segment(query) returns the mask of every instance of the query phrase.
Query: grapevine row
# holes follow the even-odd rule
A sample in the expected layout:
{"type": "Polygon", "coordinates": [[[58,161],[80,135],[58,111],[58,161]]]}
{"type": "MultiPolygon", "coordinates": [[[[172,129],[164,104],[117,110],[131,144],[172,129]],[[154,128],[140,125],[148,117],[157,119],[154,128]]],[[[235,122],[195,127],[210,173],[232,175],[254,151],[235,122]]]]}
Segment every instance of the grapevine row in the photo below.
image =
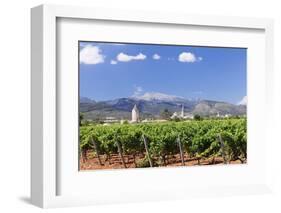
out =
{"type": "Polygon", "coordinates": [[[191,158],[201,159],[212,158],[224,155],[226,162],[240,160],[243,164],[247,158],[247,152],[246,119],[226,119],[222,120],[214,120],[192,121],[157,123],[123,124],[113,124],[108,126],[98,125],[80,126],[80,149],[82,154],[92,149],[95,154],[105,155],[109,157],[113,154],[120,154],[137,155],[146,153],[144,141],[144,137],[147,141],[147,144],[150,156],[154,161],[161,159],[164,164],[167,156],[179,154],[179,145],[178,140],[180,140],[183,152],[191,158]]]}

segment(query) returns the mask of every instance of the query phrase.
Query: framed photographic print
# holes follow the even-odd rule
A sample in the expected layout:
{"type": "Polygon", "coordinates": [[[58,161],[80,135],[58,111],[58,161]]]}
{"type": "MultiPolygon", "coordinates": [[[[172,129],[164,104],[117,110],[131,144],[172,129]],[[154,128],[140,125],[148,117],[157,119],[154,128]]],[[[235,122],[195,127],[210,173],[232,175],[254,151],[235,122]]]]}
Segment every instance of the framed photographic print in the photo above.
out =
{"type": "Polygon", "coordinates": [[[87,41],[79,41],[79,85],[80,144],[80,170],[135,168],[177,166],[209,165],[222,164],[243,164],[247,162],[247,153],[246,108],[247,103],[246,86],[246,63],[247,49],[234,47],[213,47],[124,43],[110,43],[87,41]]]}
{"type": "Polygon", "coordinates": [[[42,207],[66,206],[185,198],[203,196],[263,193],[270,192],[270,158],[269,151],[272,130],[273,89],[272,46],[272,20],[266,19],[202,16],[194,16],[183,14],[163,14],[134,11],[103,10],[91,8],[44,5],[32,9],[32,158],[31,191],[32,203],[42,207]]]}

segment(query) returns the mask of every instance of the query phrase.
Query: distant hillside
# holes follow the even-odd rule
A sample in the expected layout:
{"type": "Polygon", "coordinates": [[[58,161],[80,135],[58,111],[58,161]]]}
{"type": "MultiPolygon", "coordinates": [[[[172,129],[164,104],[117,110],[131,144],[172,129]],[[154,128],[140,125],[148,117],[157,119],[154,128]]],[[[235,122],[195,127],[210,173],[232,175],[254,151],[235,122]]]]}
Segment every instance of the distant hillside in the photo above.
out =
{"type": "Polygon", "coordinates": [[[228,114],[235,115],[246,115],[246,105],[236,105],[224,102],[215,101],[209,100],[193,100],[185,99],[181,97],[174,96],[170,96],[165,94],[157,93],[147,93],[142,96],[137,97],[121,98],[113,100],[103,101],[97,102],[93,100],[86,98],[82,97],[80,100],[80,112],[84,113],[86,119],[105,119],[105,117],[114,117],[118,119],[131,119],[131,111],[135,104],[136,104],[140,112],[142,119],[150,117],[151,118],[159,118],[161,111],[167,109],[171,112],[180,112],[183,104],[184,106],[185,113],[198,114],[202,116],[210,116],[219,114],[222,115],[228,114]]]}

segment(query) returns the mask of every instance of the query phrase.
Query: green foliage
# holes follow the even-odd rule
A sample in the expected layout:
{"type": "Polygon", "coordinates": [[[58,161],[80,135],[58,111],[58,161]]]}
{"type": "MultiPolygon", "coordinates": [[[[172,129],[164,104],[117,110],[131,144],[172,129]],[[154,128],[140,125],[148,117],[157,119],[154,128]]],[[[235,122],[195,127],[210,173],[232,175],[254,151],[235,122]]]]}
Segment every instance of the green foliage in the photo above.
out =
{"type": "MultiPolygon", "coordinates": [[[[118,150],[116,144],[117,140],[121,146],[124,154],[129,154],[136,155],[141,153],[145,153],[144,143],[141,135],[146,136],[150,155],[155,161],[160,159],[163,164],[165,164],[166,155],[179,154],[179,148],[176,142],[179,136],[185,153],[191,157],[204,158],[208,158],[222,155],[221,144],[218,138],[219,133],[224,141],[225,153],[228,161],[237,160],[245,162],[247,158],[247,152],[246,119],[242,119],[228,119],[220,120],[216,119],[212,120],[188,121],[156,123],[124,124],[114,124],[107,126],[100,125],[80,126],[80,150],[93,149],[92,139],[96,141],[100,154],[118,154],[118,150]]],[[[147,159],[137,163],[145,167],[147,164],[147,159]]]]}
{"type": "Polygon", "coordinates": [[[194,114],[194,120],[197,120],[198,121],[202,119],[200,115],[196,114],[195,116],[194,114]]]}
{"type": "Polygon", "coordinates": [[[182,121],[182,119],[178,117],[175,117],[170,119],[172,121],[178,122],[182,121]]]}
{"type": "Polygon", "coordinates": [[[122,123],[125,124],[129,124],[129,122],[130,121],[126,120],[122,123]]]}
{"type": "Polygon", "coordinates": [[[82,126],[82,121],[84,118],[84,114],[80,112],[79,115],[79,126],[82,126]]]}
{"type": "Polygon", "coordinates": [[[172,115],[172,111],[171,113],[168,109],[164,109],[162,112],[161,110],[160,117],[163,119],[169,120],[172,115]]]}
{"type": "Polygon", "coordinates": [[[142,159],[137,160],[136,165],[137,168],[143,168],[150,167],[150,165],[149,161],[147,157],[145,157],[142,159]]]}

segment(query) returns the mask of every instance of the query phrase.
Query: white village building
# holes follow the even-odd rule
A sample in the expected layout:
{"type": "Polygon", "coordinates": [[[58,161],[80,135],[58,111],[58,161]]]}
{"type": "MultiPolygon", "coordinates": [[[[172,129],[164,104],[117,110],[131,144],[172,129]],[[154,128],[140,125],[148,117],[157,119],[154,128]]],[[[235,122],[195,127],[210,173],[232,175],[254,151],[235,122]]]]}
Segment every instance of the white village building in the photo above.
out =
{"type": "Polygon", "coordinates": [[[188,119],[192,119],[195,117],[190,113],[185,113],[184,110],[184,105],[182,105],[181,112],[180,114],[176,112],[175,111],[171,117],[171,119],[177,118],[188,119]]]}
{"type": "Polygon", "coordinates": [[[135,123],[140,121],[140,116],[139,111],[136,105],[134,105],[134,108],[132,110],[132,116],[131,123],[135,123]]]}
{"type": "Polygon", "coordinates": [[[177,111],[176,113],[175,111],[171,117],[171,119],[179,118],[177,111]]]}
{"type": "Polygon", "coordinates": [[[105,118],[104,122],[107,123],[114,123],[120,121],[116,118],[111,116],[109,116],[105,118]]]}

